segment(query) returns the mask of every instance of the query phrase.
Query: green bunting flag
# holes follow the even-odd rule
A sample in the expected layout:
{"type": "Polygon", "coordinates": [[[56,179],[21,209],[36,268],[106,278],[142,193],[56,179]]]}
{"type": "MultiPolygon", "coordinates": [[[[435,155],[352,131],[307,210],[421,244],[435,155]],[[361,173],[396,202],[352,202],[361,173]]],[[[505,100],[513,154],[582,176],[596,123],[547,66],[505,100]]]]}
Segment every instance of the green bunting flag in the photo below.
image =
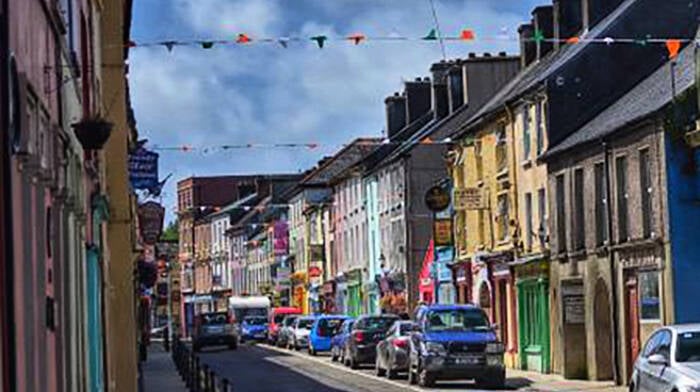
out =
{"type": "Polygon", "coordinates": [[[314,36],[310,39],[316,41],[317,45],[321,50],[324,46],[325,41],[328,39],[327,36],[323,35],[318,35],[320,36],[314,36]]]}
{"type": "Polygon", "coordinates": [[[169,51],[167,52],[171,52],[176,44],[178,44],[174,41],[166,41],[162,43],[166,48],[169,51]]]}
{"type": "Polygon", "coordinates": [[[427,35],[422,38],[424,40],[437,40],[437,34],[436,29],[431,29],[427,35]]]}
{"type": "Polygon", "coordinates": [[[540,44],[545,40],[545,37],[543,32],[539,29],[535,29],[534,35],[533,39],[535,43],[540,44]]]}
{"type": "Polygon", "coordinates": [[[214,42],[210,41],[205,41],[201,42],[202,49],[210,49],[214,46],[214,42]]]}

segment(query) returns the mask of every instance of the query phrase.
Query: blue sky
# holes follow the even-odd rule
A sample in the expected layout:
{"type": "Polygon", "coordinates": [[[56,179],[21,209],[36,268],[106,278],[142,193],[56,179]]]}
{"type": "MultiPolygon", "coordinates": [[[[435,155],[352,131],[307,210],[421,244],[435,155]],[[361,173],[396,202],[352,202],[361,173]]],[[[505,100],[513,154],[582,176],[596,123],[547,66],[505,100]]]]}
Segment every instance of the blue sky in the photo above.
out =
{"type": "MultiPolygon", "coordinates": [[[[209,50],[193,47],[177,47],[170,53],[164,47],[134,48],[130,56],[130,86],[139,132],[152,145],[208,145],[242,143],[313,142],[323,144],[318,149],[254,149],[207,153],[161,152],[160,167],[161,177],[174,173],[163,194],[170,220],[176,201],[175,182],[191,175],[298,172],[312,166],[321,157],[332,153],[342,144],[360,136],[380,136],[384,125],[383,98],[401,89],[402,81],[428,75],[430,64],[442,58],[439,46],[433,42],[406,42],[367,42],[357,46],[344,42],[328,42],[322,51],[312,43],[291,43],[287,50],[273,44],[238,46],[217,46],[209,50]]],[[[132,37],[135,42],[201,39],[231,39],[243,31],[253,37],[308,36],[318,35],[345,36],[349,34],[422,36],[434,26],[429,0],[142,0],[134,2],[132,37]]],[[[498,36],[506,28],[509,35],[517,35],[517,25],[530,20],[530,11],[537,5],[548,4],[548,0],[434,0],[443,35],[456,35],[464,28],[472,28],[478,36],[498,36]]],[[[478,40],[472,43],[454,42],[446,44],[448,58],[465,57],[470,52],[518,52],[517,42],[484,42],[478,40]]]]}

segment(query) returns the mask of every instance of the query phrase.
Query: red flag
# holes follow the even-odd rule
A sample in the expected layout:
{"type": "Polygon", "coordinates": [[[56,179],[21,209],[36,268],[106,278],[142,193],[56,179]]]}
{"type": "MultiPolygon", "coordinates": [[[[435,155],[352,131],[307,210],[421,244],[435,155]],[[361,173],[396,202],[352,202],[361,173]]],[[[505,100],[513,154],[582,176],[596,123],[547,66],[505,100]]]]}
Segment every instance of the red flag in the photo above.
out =
{"type": "Polygon", "coordinates": [[[240,33],[237,38],[236,41],[236,43],[243,44],[251,42],[252,40],[248,35],[244,33],[240,33]]]}
{"type": "Polygon", "coordinates": [[[669,57],[670,59],[674,59],[678,54],[680,50],[681,45],[681,41],[677,39],[670,39],[666,41],[666,46],[669,52],[669,57]]]}
{"type": "Polygon", "coordinates": [[[353,41],[355,45],[357,45],[362,41],[366,39],[366,36],[360,33],[356,33],[349,36],[346,38],[353,41]]]}
{"type": "Polygon", "coordinates": [[[461,40],[470,41],[475,39],[475,34],[473,30],[469,29],[465,29],[463,30],[462,31],[460,37],[461,40]]]}

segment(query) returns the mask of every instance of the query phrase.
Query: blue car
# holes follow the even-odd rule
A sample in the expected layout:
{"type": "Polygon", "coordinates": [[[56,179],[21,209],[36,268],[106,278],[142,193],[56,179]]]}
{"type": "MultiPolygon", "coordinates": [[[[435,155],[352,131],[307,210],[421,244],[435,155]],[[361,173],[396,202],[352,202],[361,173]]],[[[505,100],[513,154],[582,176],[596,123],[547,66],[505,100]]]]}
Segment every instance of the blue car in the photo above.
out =
{"type": "Polygon", "coordinates": [[[348,319],[348,317],[343,315],[321,315],[316,318],[311,329],[309,336],[309,342],[308,351],[310,355],[316,355],[318,352],[331,351],[331,341],[340,329],[344,321],[348,319]]]}
{"type": "Polygon", "coordinates": [[[431,305],[418,312],[416,321],[418,325],[410,340],[409,347],[409,382],[413,384],[417,383],[425,387],[433,386],[436,381],[441,380],[474,379],[477,383],[489,388],[504,388],[506,375],[503,357],[504,347],[498,338],[484,311],[474,305],[431,305]]]}
{"type": "Polygon", "coordinates": [[[241,341],[263,341],[267,339],[267,335],[268,325],[267,318],[263,316],[246,316],[243,320],[241,324],[241,341]]]}
{"type": "Polygon", "coordinates": [[[346,342],[349,339],[353,324],[355,320],[351,318],[346,318],[341,325],[339,330],[331,339],[331,357],[332,361],[336,361],[340,359],[342,364],[344,361],[344,350],[346,342]]]}

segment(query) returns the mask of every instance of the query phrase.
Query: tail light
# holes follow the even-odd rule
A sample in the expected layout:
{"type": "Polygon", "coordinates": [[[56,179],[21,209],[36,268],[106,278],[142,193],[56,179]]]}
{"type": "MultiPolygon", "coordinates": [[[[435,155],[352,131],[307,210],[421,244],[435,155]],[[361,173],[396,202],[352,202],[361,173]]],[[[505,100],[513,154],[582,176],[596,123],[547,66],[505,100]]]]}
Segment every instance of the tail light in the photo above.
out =
{"type": "Polygon", "coordinates": [[[406,348],[408,345],[408,340],[405,338],[397,338],[399,339],[394,339],[392,342],[393,345],[398,348],[406,348]]]}
{"type": "Polygon", "coordinates": [[[353,334],[354,338],[356,342],[360,343],[364,341],[364,335],[363,331],[355,331],[353,334]]]}

